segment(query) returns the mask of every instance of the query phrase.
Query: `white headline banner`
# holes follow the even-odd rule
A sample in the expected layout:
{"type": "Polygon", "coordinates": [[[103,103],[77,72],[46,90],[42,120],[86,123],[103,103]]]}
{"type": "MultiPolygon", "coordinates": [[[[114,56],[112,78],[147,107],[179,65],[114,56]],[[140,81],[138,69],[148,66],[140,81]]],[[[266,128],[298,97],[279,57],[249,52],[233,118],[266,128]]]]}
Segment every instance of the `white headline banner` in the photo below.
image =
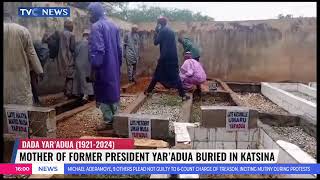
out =
{"type": "Polygon", "coordinates": [[[187,163],[208,164],[216,163],[221,164],[244,163],[269,164],[276,163],[278,159],[279,150],[180,150],[174,149],[176,150],[17,150],[15,163],[27,164],[32,163],[74,163],[99,163],[103,164],[106,163],[110,164],[125,163],[138,163],[142,164],[153,163],[170,163],[183,164],[187,163]]]}

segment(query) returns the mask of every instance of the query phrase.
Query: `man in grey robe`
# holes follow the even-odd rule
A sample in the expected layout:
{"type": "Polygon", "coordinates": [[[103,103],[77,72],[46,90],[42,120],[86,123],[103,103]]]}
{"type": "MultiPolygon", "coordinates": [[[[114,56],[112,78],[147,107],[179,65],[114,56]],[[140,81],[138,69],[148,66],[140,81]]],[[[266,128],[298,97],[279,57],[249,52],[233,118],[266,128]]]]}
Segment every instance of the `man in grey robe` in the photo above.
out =
{"type": "Polygon", "coordinates": [[[86,81],[86,78],[90,76],[91,66],[89,59],[88,39],[89,35],[89,31],[85,30],[83,34],[83,39],[77,43],[75,51],[75,62],[76,66],[75,83],[73,95],[74,94],[82,96],[84,100],[93,100],[94,92],[92,83],[86,81]]]}
{"type": "Polygon", "coordinates": [[[138,28],[135,24],[132,28],[132,31],[126,34],[124,38],[124,58],[126,59],[127,67],[127,71],[129,82],[136,82],[135,78],[136,74],[136,66],[140,58],[140,39],[138,33],[138,28]]]}
{"type": "Polygon", "coordinates": [[[75,96],[73,93],[74,86],[75,84],[74,80],[75,74],[75,62],[74,58],[75,42],[75,36],[73,32],[73,22],[70,20],[66,20],[64,23],[64,29],[63,31],[59,33],[59,50],[57,59],[57,63],[59,75],[65,77],[65,81],[64,94],[69,98],[75,98],[75,96]]]}

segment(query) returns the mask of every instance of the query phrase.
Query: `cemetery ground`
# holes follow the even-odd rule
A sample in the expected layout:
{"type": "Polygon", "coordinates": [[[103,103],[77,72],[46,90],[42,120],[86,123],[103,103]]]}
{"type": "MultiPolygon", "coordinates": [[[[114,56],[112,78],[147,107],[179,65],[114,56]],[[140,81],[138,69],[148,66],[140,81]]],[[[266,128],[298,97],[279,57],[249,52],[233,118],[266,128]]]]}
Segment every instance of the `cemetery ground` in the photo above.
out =
{"type": "MultiPolygon", "coordinates": [[[[145,96],[143,92],[149,84],[151,79],[150,77],[142,77],[138,79],[136,84],[129,83],[122,83],[119,113],[115,116],[115,121],[125,120],[112,129],[101,132],[94,131],[96,127],[102,120],[102,113],[96,106],[94,101],[83,104],[76,100],[66,100],[61,93],[47,96],[41,97],[43,107],[54,109],[56,113],[55,118],[56,125],[55,138],[98,138],[129,137],[129,132],[128,121],[132,118],[149,118],[150,126],[150,137],[146,139],[139,139],[135,138],[135,148],[140,149],[172,148],[175,149],[202,149],[241,148],[237,139],[226,142],[215,139],[214,146],[209,144],[213,142],[202,142],[196,145],[195,141],[201,136],[193,137],[189,128],[192,127],[198,129],[198,133],[203,134],[202,130],[207,130],[209,134],[213,129],[216,133],[219,131],[228,134],[226,131],[226,117],[221,114],[222,110],[227,111],[231,111],[235,108],[239,108],[243,110],[250,109],[250,115],[247,117],[249,122],[255,121],[247,126],[248,132],[252,130],[257,130],[259,136],[255,141],[259,146],[247,146],[253,149],[258,148],[268,148],[266,142],[265,137],[269,137],[274,144],[279,140],[283,140],[292,143],[301,149],[302,152],[309,154],[312,158],[316,158],[316,140],[314,126],[309,119],[297,114],[292,114],[280,104],[273,101],[271,96],[263,90],[261,83],[248,83],[224,82],[218,79],[208,79],[201,87],[202,92],[199,95],[194,89],[188,92],[192,96],[190,100],[183,102],[175,89],[165,89],[162,85],[157,85],[151,96],[145,96]],[[177,132],[185,128],[182,132],[177,132]],[[181,141],[185,138],[185,143],[181,141]]],[[[152,178],[154,175],[82,175],[54,175],[49,178],[146,178],[152,178]]],[[[283,176],[275,175],[197,175],[198,178],[273,178],[280,178],[283,176]]],[[[310,101],[314,102],[316,98],[306,94],[302,97],[301,93],[294,92],[293,94],[310,101]]],[[[285,150],[285,147],[281,147],[285,152],[290,154],[289,150],[285,150]]],[[[13,178],[18,176],[6,176],[6,178],[13,178]]],[[[28,178],[28,176],[19,176],[19,178],[28,178]]],[[[35,133],[30,137],[38,137],[35,133]]],[[[175,177],[175,175],[169,175],[166,177],[175,177]]],[[[37,132],[36,128],[31,131],[37,132]]],[[[298,162],[294,157],[290,157],[298,162]]]]}

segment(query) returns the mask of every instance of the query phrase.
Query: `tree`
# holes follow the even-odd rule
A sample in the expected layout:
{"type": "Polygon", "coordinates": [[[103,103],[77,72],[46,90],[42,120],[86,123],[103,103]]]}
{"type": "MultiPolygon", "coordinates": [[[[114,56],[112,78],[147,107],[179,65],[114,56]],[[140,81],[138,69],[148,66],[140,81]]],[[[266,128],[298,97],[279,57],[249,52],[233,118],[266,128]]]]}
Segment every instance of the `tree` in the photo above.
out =
{"type": "Polygon", "coordinates": [[[283,14],[279,14],[278,17],[278,19],[284,19],[284,15],[283,14]]]}
{"type": "Polygon", "coordinates": [[[187,22],[194,21],[213,21],[214,19],[208,16],[204,16],[200,14],[202,13],[196,12],[198,13],[193,13],[192,11],[185,9],[171,9],[156,7],[147,7],[144,5],[141,6],[135,9],[128,10],[127,13],[128,20],[135,23],[142,22],[150,22],[154,21],[161,15],[165,16],[171,21],[183,21],[187,22]]]}
{"type": "Polygon", "coordinates": [[[285,17],[283,14],[279,14],[278,17],[278,19],[288,19],[293,18],[293,15],[289,14],[288,13],[285,17]]]}

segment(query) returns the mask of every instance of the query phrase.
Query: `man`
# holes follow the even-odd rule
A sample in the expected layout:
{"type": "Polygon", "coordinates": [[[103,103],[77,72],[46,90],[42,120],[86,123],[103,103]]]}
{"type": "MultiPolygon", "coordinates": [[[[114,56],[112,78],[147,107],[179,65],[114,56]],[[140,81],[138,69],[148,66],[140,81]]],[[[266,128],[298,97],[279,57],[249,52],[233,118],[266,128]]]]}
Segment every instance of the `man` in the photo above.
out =
{"type": "Polygon", "coordinates": [[[74,93],[73,95],[73,90],[75,82],[74,83],[75,71],[74,53],[75,49],[75,35],[72,33],[73,29],[73,22],[70,20],[66,20],[64,23],[64,30],[61,32],[59,32],[59,49],[58,53],[57,60],[58,71],[61,76],[65,77],[65,81],[64,94],[70,99],[75,97],[74,93]]]}
{"type": "Polygon", "coordinates": [[[89,52],[91,64],[94,71],[95,76],[94,89],[97,105],[101,109],[103,116],[104,121],[95,130],[103,130],[111,126],[113,121],[114,116],[117,112],[120,100],[120,71],[122,63],[122,52],[120,38],[120,33],[118,28],[113,23],[106,19],[103,6],[99,2],[95,2],[89,4],[88,8],[90,16],[90,20],[92,24],[89,39],[89,52]]]}
{"type": "Polygon", "coordinates": [[[178,42],[182,44],[184,51],[184,55],[187,52],[191,52],[192,54],[192,58],[198,61],[199,63],[200,57],[200,53],[199,49],[192,41],[192,40],[186,37],[184,39],[182,35],[180,35],[178,39],[178,42]]]}
{"type": "MultiPolygon", "coordinates": [[[[49,58],[49,50],[45,45],[45,41],[47,34],[45,34],[41,42],[37,40],[33,43],[37,56],[40,61],[42,67],[43,69],[44,65],[49,58]]],[[[30,73],[31,79],[31,83],[32,91],[34,102],[36,105],[40,105],[40,101],[38,95],[38,75],[34,72],[36,71],[31,71],[30,73]]],[[[40,79],[41,81],[43,77],[39,77],[40,79]]]]}
{"type": "Polygon", "coordinates": [[[4,100],[4,104],[33,105],[33,97],[32,93],[31,84],[30,71],[34,71],[38,75],[43,75],[43,70],[34,48],[31,36],[28,30],[24,27],[12,22],[12,18],[5,8],[4,17],[4,32],[3,36],[4,52],[4,95],[3,93],[4,100]]]}
{"type": "Polygon", "coordinates": [[[167,88],[174,88],[178,89],[179,93],[183,101],[191,98],[185,95],[179,75],[178,59],[177,52],[175,36],[174,32],[167,26],[167,19],[161,16],[157,21],[157,26],[155,32],[154,41],[154,45],[160,44],[160,57],[154,74],[149,86],[145,92],[148,96],[154,88],[157,82],[159,82],[167,88]]]}
{"type": "Polygon", "coordinates": [[[93,100],[94,93],[93,90],[93,84],[86,81],[86,77],[90,76],[91,66],[89,60],[89,54],[88,43],[89,31],[85,30],[81,41],[77,43],[75,51],[75,61],[76,67],[75,84],[74,93],[72,94],[77,94],[83,96],[83,98],[84,102],[93,100]]]}
{"type": "Polygon", "coordinates": [[[136,74],[136,66],[140,58],[140,41],[138,33],[138,28],[135,24],[132,28],[132,31],[125,35],[124,40],[124,58],[126,59],[127,65],[127,71],[129,82],[136,82],[135,78],[136,74]]]}
{"type": "Polygon", "coordinates": [[[198,89],[197,89],[199,92],[200,85],[206,81],[206,74],[202,66],[199,62],[192,58],[192,53],[187,51],[184,58],[185,60],[180,70],[180,76],[183,86],[185,90],[189,90],[192,89],[193,86],[196,85],[198,89]]]}

